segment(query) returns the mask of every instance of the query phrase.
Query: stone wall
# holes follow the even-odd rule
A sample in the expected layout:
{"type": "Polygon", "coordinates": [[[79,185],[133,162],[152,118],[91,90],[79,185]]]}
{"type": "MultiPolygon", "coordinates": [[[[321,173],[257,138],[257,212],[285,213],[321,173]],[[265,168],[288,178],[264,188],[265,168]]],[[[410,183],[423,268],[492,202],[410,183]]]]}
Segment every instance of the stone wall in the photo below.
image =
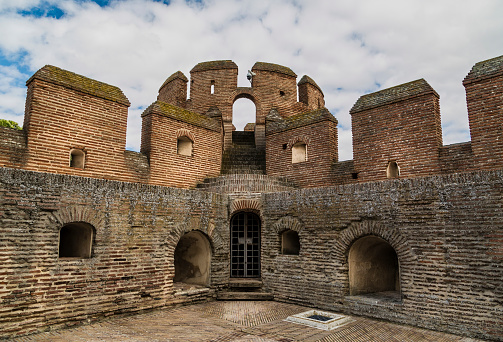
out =
{"type": "Polygon", "coordinates": [[[503,241],[503,171],[489,171],[402,180],[395,180],[312,189],[307,189],[263,195],[263,278],[265,286],[275,295],[275,299],[315,307],[378,318],[458,334],[497,341],[503,337],[502,317],[503,241]],[[399,264],[401,300],[388,300],[384,297],[349,296],[349,276],[348,253],[353,243],[360,238],[369,235],[377,236],[389,243],[396,252],[399,264]],[[280,233],[286,229],[297,230],[300,240],[300,255],[281,255],[280,250],[280,233]]]}
{"type": "Polygon", "coordinates": [[[177,303],[205,300],[214,296],[214,289],[227,282],[229,268],[227,239],[227,197],[218,194],[63,175],[0,168],[0,225],[2,232],[0,239],[0,338],[70,325],[120,313],[140,311],[177,303]],[[175,248],[182,234],[196,229],[209,239],[212,250],[210,287],[205,290],[179,292],[173,286],[175,248]],[[64,225],[73,222],[85,222],[93,227],[95,233],[91,258],[59,258],[59,231],[64,225]]]}

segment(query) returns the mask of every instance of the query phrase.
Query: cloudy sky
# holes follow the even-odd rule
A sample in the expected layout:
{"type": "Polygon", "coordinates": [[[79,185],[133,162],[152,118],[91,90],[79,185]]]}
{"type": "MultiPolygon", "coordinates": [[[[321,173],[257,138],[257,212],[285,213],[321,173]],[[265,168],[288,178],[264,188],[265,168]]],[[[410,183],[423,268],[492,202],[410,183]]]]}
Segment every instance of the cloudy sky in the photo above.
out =
{"type": "MultiPolygon", "coordinates": [[[[127,149],[139,150],[141,121],[140,113],[156,99],[158,88],[168,76],[180,69],[188,78],[190,69],[200,61],[231,59],[240,67],[238,85],[247,87],[246,72],[257,61],[276,63],[290,67],[300,77],[305,74],[313,78],[324,91],[327,107],[339,121],[339,160],[352,159],[350,108],[361,95],[421,78],[425,78],[440,95],[444,145],[469,140],[469,136],[463,79],[476,62],[503,55],[503,0],[219,0],[186,1],[124,0],[0,0],[0,117],[22,123],[26,91],[25,82],[34,72],[48,63],[120,87],[132,104],[129,111],[127,149]]],[[[243,121],[254,121],[245,116],[254,109],[251,101],[236,102],[234,110],[243,121]]]]}

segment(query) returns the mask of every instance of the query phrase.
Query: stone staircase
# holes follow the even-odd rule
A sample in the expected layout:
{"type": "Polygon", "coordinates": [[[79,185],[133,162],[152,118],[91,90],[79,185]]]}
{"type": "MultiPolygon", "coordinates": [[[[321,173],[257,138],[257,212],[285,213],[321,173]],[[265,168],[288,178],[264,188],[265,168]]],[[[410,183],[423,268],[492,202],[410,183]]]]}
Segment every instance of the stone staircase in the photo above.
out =
{"type": "Polygon", "coordinates": [[[229,194],[239,194],[243,193],[252,194],[257,194],[275,192],[287,191],[295,189],[296,187],[294,183],[282,177],[273,177],[265,175],[255,174],[230,174],[212,178],[206,178],[203,182],[198,184],[197,188],[204,191],[229,194]]]}
{"type": "Polygon", "coordinates": [[[265,174],[266,170],[265,150],[256,148],[255,143],[254,132],[242,131],[233,131],[233,143],[231,147],[225,151],[222,157],[221,175],[230,174],[265,174]]]}
{"type": "Polygon", "coordinates": [[[262,282],[260,279],[250,278],[230,278],[229,281],[229,286],[228,290],[224,290],[217,293],[217,299],[220,300],[272,300],[274,299],[273,295],[262,290],[262,282]]]}

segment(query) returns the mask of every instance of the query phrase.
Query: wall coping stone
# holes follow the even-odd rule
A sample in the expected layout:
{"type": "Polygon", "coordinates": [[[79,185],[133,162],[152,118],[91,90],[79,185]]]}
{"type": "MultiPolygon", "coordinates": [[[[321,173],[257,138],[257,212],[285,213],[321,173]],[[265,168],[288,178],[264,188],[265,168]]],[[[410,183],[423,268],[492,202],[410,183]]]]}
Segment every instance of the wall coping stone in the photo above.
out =
{"type": "Polygon", "coordinates": [[[257,70],[262,71],[266,71],[284,74],[288,76],[297,77],[297,76],[290,68],[277,64],[262,62],[256,62],[252,68],[252,71],[257,70]]]}
{"type": "Polygon", "coordinates": [[[38,70],[34,75],[30,77],[26,83],[27,87],[33,80],[37,79],[58,85],[94,96],[122,104],[129,107],[131,104],[120,88],[71,72],[51,65],[46,65],[38,70]]]}
{"type": "Polygon", "coordinates": [[[159,87],[159,91],[166,85],[176,79],[180,79],[185,82],[188,82],[188,80],[186,76],[180,71],[177,71],[167,78],[160,88],[159,87]]]}
{"type": "Polygon", "coordinates": [[[365,95],[361,96],[350,110],[350,114],[354,114],[359,112],[389,104],[402,101],[411,98],[416,97],[430,93],[432,93],[436,96],[439,97],[438,93],[423,79],[420,79],[393,87],[365,95]]]}
{"type": "Polygon", "coordinates": [[[310,77],[306,75],[304,75],[300,80],[298,83],[298,86],[302,85],[307,83],[310,84],[318,89],[324,97],[323,91],[321,89],[314,80],[310,77]]]}
{"type": "Polygon", "coordinates": [[[274,120],[269,120],[266,116],[266,135],[277,133],[288,130],[305,126],[320,122],[327,121],[331,121],[337,124],[337,120],[326,108],[322,108],[314,111],[303,113],[298,114],[281,119],[283,120],[278,120],[275,115],[272,119],[274,120]]]}
{"type": "Polygon", "coordinates": [[[238,66],[231,60],[218,60],[214,61],[210,61],[198,63],[197,65],[192,68],[191,73],[196,72],[212,70],[231,69],[238,69],[238,66]]]}
{"type": "Polygon", "coordinates": [[[169,117],[176,120],[187,123],[210,130],[218,132],[221,132],[221,127],[220,123],[216,120],[211,118],[204,115],[198,114],[162,101],[157,101],[148,106],[144,111],[141,116],[143,117],[150,114],[156,114],[164,116],[169,117]]]}
{"type": "Polygon", "coordinates": [[[463,85],[465,85],[482,80],[488,78],[494,77],[499,75],[503,75],[503,56],[499,56],[494,58],[479,62],[474,65],[468,74],[463,81],[463,85]]]}

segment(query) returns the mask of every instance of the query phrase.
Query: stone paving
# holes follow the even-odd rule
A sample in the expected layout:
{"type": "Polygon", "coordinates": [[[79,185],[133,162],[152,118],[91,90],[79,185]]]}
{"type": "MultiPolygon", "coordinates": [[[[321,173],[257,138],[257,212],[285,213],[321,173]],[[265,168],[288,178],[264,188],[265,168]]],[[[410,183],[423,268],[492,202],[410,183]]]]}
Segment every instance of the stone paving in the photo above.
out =
{"type": "Polygon", "coordinates": [[[307,311],[313,308],[269,301],[215,301],[195,305],[163,309],[137,315],[114,317],[93,324],[27,336],[11,340],[18,342],[62,342],[75,341],[98,342],[119,341],[123,342],[144,341],[155,342],[159,341],[168,342],[290,342],[298,341],[319,342],[327,342],[342,341],[347,342],[398,341],[473,342],[478,340],[407,326],[389,323],[361,317],[352,316],[353,320],[347,324],[330,331],[326,331],[299,324],[283,321],[289,316],[307,311]]]}

